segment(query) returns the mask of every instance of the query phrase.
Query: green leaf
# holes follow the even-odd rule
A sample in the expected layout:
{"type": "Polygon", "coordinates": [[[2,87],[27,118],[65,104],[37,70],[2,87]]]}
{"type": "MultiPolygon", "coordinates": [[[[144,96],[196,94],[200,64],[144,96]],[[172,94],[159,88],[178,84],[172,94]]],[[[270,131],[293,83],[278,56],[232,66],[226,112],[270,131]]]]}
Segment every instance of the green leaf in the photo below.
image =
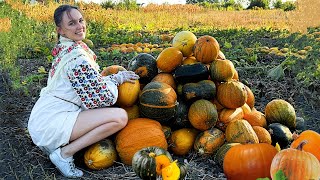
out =
{"type": "Polygon", "coordinates": [[[274,80],[278,80],[284,77],[284,71],[282,67],[282,64],[281,64],[277,66],[268,71],[268,75],[267,76],[274,80]]]}
{"type": "Polygon", "coordinates": [[[274,176],[273,180],[287,180],[287,178],[282,170],[281,169],[277,171],[274,175],[274,176]]]}

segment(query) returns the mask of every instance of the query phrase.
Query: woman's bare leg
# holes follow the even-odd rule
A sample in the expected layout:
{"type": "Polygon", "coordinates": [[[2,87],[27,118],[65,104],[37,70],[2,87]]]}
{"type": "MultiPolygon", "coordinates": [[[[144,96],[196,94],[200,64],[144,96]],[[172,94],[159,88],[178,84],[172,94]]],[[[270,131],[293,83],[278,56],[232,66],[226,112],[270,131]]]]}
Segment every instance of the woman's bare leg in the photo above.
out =
{"type": "Polygon", "coordinates": [[[128,119],[127,114],[125,110],[120,108],[113,108],[108,108],[94,109],[81,112],[78,117],[73,129],[70,140],[71,142],[67,145],[61,148],[61,154],[63,158],[73,156],[77,152],[84,148],[109,136],[115,133],[124,128],[127,123],[128,119]]]}

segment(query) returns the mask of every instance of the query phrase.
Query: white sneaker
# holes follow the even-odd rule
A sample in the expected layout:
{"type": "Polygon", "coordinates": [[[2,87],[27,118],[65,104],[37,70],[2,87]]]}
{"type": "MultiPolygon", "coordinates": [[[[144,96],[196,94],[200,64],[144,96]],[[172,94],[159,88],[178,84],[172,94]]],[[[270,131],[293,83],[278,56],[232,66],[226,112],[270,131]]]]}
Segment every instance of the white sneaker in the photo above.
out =
{"type": "Polygon", "coordinates": [[[75,167],[73,160],[73,157],[71,157],[64,159],[61,155],[61,149],[59,148],[57,149],[49,155],[49,157],[52,162],[57,168],[65,177],[72,178],[76,178],[81,177],[83,176],[83,172],[75,167]]]}

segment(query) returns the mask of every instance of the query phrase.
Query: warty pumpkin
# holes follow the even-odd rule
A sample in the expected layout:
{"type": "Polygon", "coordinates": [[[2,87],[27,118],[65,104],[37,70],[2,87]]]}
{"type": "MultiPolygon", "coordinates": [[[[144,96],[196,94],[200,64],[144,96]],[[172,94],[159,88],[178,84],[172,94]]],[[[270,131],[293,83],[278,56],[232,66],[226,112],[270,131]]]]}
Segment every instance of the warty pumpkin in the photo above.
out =
{"type": "Polygon", "coordinates": [[[181,51],[178,48],[174,47],[167,47],[169,48],[165,48],[158,56],[156,60],[157,66],[160,71],[170,73],[177,67],[182,63],[183,59],[183,55],[181,51]]]}
{"type": "Polygon", "coordinates": [[[134,155],[132,159],[132,168],[134,171],[140,178],[145,179],[155,179],[162,174],[162,169],[169,165],[173,161],[171,156],[169,152],[166,150],[162,148],[154,146],[150,146],[150,147],[143,148],[137,151],[134,155]]]}
{"type": "Polygon", "coordinates": [[[265,108],[265,114],[268,124],[275,123],[280,123],[286,126],[290,129],[295,129],[296,125],[296,115],[294,107],[288,102],[282,99],[274,99],[267,104],[265,108]]]}
{"type": "Polygon", "coordinates": [[[104,139],[92,145],[85,151],[84,156],[84,161],[87,167],[94,170],[99,170],[107,168],[113,165],[114,163],[117,159],[117,152],[115,148],[114,143],[109,139],[104,139]]]}
{"type": "Polygon", "coordinates": [[[186,57],[190,56],[193,52],[193,47],[196,42],[197,38],[192,32],[188,31],[179,31],[174,37],[172,41],[172,46],[178,48],[182,53],[184,57],[186,57]]]}
{"type": "Polygon", "coordinates": [[[206,64],[211,62],[217,59],[220,49],[220,47],[218,41],[213,37],[209,35],[205,35],[200,37],[196,40],[196,41],[193,48],[193,53],[196,59],[201,62],[206,64]]]}
{"type": "Polygon", "coordinates": [[[140,89],[140,85],[139,80],[135,80],[134,83],[129,82],[125,82],[122,84],[118,86],[118,98],[116,104],[117,104],[121,107],[128,107],[132,106],[137,102],[139,95],[140,89]]]}
{"type": "Polygon", "coordinates": [[[135,119],[129,120],[127,125],[121,130],[117,133],[115,141],[116,149],[121,160],[124,164],[131,165],[132,161],[132,158],[137,151],[143,148],[151,146],[156,146],[162,148],[166,150],[168,146],[161,124],[158,121],[147,118],[139,118],[135,119]]]}
{"type": "Polygon", "coordinates": [[[167,122],[174,116],[176,112],[177,100],[177,96],[175,90],[169,85],[165,83],[159,82],[154,81],[147,84],[143,89],[139,97],[140,111],[141,116],[153,119],[163,123],[167,122]]]}
{"type": "Polygon", "coordinates": [[[270,166],[274,157],[278,152],[275,147],[269,144],[263,143],[258,143],[256,144],[251,144],[237,145],[230,148],[227,152],[224,158],[223,166],[223,170],[228,180],[256,180],[257,178],[261,178],[270,177],[270,166]]]}
{"type": "Polygon", "coordinates": [[[200,134],[198,134],[196,139],[194,143],[194,148],[197,153],[201,155],[212,155],[225,141],[225,137],[224,133],[220,130],[216,128],[213,128],[200,132],[200,134]]]}
{"type": "Polygon", "coordinates": [[[238,81],[230,80],[230,81],[222,83],[218,86],[217,87],[217,99],[221,105],[225,107],[230,109],[234,109],[242,106],[246,103],[247,99],[247,92],[244,84],[238,81]]]}
{"type": "Polygon", "coordinates": [[[308,152],[302,150],[304,145],[306,145],[307,141],[303,141],[301,142],[300,142],[297,148],[289,148],[281,150],[280,152],[276,154],[272,161],[270,169],[271,178],[274,178],[275,173],[279,170],[282,170],[287,179],[293,180],[297,180],[312,179],[316,180],[320,179],[320,163],[318,159],[312,154],[308,152]]]}
{"type": "Polygon", "coordinates": [[[215,126],[218,120],[218,113],[215,106],[209,101],[204,99],[200,99],[192,103],[189,109],[188,114],[188,118],[192,126],[197,129],[203,131],[215,126]]]}
{"type": "Polygon", "coordinates": [[[299,144],[303,141],[307,141],[307,142],[302,148],[302,150],[310,153],[314,155],[319,161],[320,163],[320,134],[312,130],[306,130],[297,136],[294,136],[294,141],[292,142],[290,147],[293,148],[297,148],[299,144]]]}

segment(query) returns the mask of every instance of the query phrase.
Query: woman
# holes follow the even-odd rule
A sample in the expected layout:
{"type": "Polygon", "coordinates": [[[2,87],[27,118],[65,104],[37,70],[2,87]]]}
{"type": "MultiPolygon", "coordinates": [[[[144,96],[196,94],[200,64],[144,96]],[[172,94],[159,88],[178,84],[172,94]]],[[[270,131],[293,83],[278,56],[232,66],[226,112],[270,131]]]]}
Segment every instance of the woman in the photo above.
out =
{"type": "Polygon", "coordinates": [[[70,5],[61,5],[54,11],[54,19],[58,36],[58,42],[52,51],[54,58],[49,74],[47,86],[41,90],[40,97],[33,108],[28,123],[28,128],[33,142],[43,150],[48,153],[51,160],[64,176],[71,178],[81,177],[84,173],[75,167],[73,160],[73,155],[80,150],[113,134],[125,127],[128,119],[126,111],[120,108],[112,107],[106,107],[115,104],[118,94],[117,86],[125,82],[133,82],[140,77],[131,71],[122,71],[116,74],[108,76],[101,76],[99,73],[99,65],[95,62],[96,56],[82,41],[85,37],[86,31],[86,24],[82,15],[78,8],[70,5]]]}

